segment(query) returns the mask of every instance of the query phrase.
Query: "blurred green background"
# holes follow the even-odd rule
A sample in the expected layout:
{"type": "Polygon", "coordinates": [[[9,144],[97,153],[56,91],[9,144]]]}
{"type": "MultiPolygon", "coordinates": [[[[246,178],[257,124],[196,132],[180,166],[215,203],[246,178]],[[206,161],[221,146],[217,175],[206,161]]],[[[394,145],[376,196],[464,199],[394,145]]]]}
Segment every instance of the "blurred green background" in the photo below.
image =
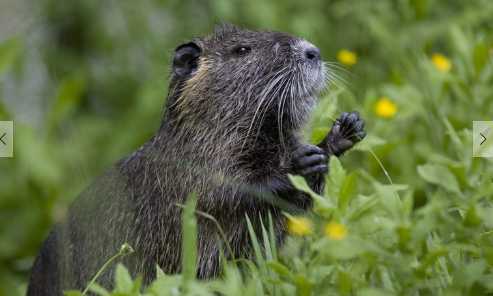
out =
{"type": "MultiPolygon", "coordinates": [[[[271,1],[249,0],[183,1],[148,0],[134,1],[98,0],[42,0],[32,1],[0,0],[0,120],[15,120],[15,158],[0,160],[0,295],[14,295],[23,291],[34,256],[52,224],[64,214],[67,206],[90,181],[116,161],[144,143],[158,127],[167,90],[169,66],[174,47],[194,37],[210,33],[215,24],[225,21],[249,28],[279,30],[302,36],[320,47],[325,60],[340,63],[334,69],[344,90],[338,93],[338,110],[356,109],[362,112],[368,123],[369,140],[395,182],[412,185],[415,204],[427,203],[427,187],[415,167],[432,159],[450,166],[459,183],[469,182],[460,166],[470,155],[451,152],[454,139],[446,136],[452,130],[470,129],[472,120],[493,119],[493,77],[491,63],[493,52],[493,0],[339,0],[271,1]],[[383,116],[375,111],[375,105],[384,96],[392,102],[390,116],[383,116]],[[438,52],[452,68],[442,68],[431,58],[438,52]],[[349,61],[339,54],[341,50],[348,50],[349,61]],[[444,161],[447,152],[456,163],[444,161]]],[[[350,166],[360,168],[375,178],[385,180],[375,160],[368,154],[350,154],[344,161],[350,166]]],[[[484,178],[477,170],[477,180],[484,178]]]]}

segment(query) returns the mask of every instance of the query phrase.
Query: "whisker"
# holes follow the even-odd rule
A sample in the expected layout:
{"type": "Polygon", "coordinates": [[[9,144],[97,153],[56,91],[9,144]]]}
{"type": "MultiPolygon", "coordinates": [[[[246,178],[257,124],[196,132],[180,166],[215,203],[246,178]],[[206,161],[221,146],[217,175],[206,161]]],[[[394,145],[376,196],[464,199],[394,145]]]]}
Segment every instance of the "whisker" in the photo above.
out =
{"type": "MultiPolygon", "coordinates": [[[[285,104],[288,96],[286,94],[286,90],[291,88],[293,77],[295,75],[290,75],[289,75],[289,77],[286,81],[286,85],[281,95],[281,99],[278,110],[278,130],[282,149],[285,150],[287,149],[284,137],[283,129],[284,113],[285,104]]],[[[292,104],[288,104],[290,108],[290,106],[292,104]]],[[[290,70],[290,74],[293,72],[291,71],[290,70]]]]}
{"type": "MultiPolygon", "coordinates": [[[[258,115],[260,110],[260,114],[265,113],[261,111],[262,106],[267,98],[269,94],[272,90],[283,77],[283,73],[286,68],[285,66],[270,76],[273,78],[267,87],[262,90],[259,101],[256,110],[252,119],[250,123],[249,128],[243,142],[241,150],[243,151],[244,147],[249,139],[251,131],[252,131],[256,121],[258,115]]],[[[263,119],[263,115],[261,119],[258,123],[258,126],[261,126],[263,119]]],[[[254,145],[257,138],[258,130],[254,139],[254,145]]],[[[261,128],[256,128],[259,130],[261,128]]],[[[273,100],[273,98],[270,99],[273,100]]]]}

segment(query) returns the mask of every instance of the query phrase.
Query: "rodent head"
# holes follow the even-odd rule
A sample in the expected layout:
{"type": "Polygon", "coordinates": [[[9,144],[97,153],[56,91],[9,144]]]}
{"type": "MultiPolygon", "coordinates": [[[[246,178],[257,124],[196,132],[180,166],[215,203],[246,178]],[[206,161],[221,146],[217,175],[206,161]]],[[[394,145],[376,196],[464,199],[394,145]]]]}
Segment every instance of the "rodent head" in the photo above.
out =
{"type": "Polygon", "coordinates": [[[270,124],[282,129],[299,127],[304,121],[315,102],[317,94],[325,87],[326,81],[325,68],[320,56],[320,50],[307,41],[281,32],[243,30],[231,25],[221,25],[212,35],[183,44],[176,48],[173,63],[173,67],[168,106],[168,117],[173,112],[176,118],[186,118],[186,120],[207,120],[213,125],[217,125],[219,121],[226,119],[250,130],[259,126],[270,124]]]}

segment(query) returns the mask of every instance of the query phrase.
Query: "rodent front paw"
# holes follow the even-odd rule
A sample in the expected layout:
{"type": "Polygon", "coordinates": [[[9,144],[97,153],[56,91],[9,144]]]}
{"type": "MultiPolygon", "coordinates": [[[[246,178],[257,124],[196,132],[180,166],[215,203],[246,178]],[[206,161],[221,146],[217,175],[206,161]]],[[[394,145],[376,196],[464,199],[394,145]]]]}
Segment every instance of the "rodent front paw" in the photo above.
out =
{"type": "Polygon", "coordinates": [[[314,145],[304,144],[297,148],[293,154],[292,163],[294,172],[299,175],[306,176],[317,174],[322,174],[327,173],[328,169],[326,152],[321,148],[314,145]]]}
{"type": "Polygon", "coordinates": [[[364,128],[365,124],[363,119],[360,116],[358,112],[343,112],[339,118],[335,122],[332,128],[327,137],[327,141],[328,147],[334,155],[338,156],[343,154],[346,151],[353,147],[357,143],[363,139],[366,135],[364,128]]]}

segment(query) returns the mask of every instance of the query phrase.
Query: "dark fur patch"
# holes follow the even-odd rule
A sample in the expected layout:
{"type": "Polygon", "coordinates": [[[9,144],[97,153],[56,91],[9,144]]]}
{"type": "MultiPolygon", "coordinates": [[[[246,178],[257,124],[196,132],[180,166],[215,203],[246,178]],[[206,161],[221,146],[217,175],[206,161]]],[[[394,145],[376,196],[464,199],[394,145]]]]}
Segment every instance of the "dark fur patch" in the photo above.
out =
{"type": "MultiPolygon", "coordinates": [[[[314,97],[324,84],[324,73],[322,65],[305,60],[300,46],[302,39],[278,32],[259,32],[240,29],[227,23],[218,27],[212,35],[193,40],[201,50],[197,70],[187,76],[172,75],[165,115],[160,128],[154,137],[135,153],[123,160],[82,194],[70,209],[69,220],[56,229],[54,234],[60,243],[53,245],[50,239],[46,241],[33,270],[28,295],[61,295],[61,289],[82,289],[104,262],[116,252],[121,244],[127,241],[137,252],[123,261],[133,275],[141,274],[147,284],[155,277],[155,263],[168,273],[180,272],[181,257],[181,205],[192,192],[198,195],[198,209],[215,217],[226,236],[224,241],[214,221],[198,216],[199,261],[198,276],[204,278],[216,276],[220,271],[219,255],[224,246],[227,258],[250,257],[252,253],[245,217],[250,216],[256,230],[260,230],[260,220],[272,215],[279,244],[284,237],[284,218],[280,210],[292,210],[293,205],[303,209],[310,205],[309,199],[292,188],[287,178],[287,173],[292,173],[290,166],[292,153],[300,144],[297,134],[314,104],[314,97]],[[237,46],[249,47],[248,54],[238,55],[237,46]],[[55,288],[48,287],[52,280],[56,281],[55,288]],[[43,279],[46,274],[54,275],[48,280],[43,279]],[[63,269],[64,277],[58,276],[63,269]]],[[[99,283],[111,287],[113,269],[101,276],[99,283]]],[[[314,186],[318,192],[323,189],[323,177],[314,186]]]]}

